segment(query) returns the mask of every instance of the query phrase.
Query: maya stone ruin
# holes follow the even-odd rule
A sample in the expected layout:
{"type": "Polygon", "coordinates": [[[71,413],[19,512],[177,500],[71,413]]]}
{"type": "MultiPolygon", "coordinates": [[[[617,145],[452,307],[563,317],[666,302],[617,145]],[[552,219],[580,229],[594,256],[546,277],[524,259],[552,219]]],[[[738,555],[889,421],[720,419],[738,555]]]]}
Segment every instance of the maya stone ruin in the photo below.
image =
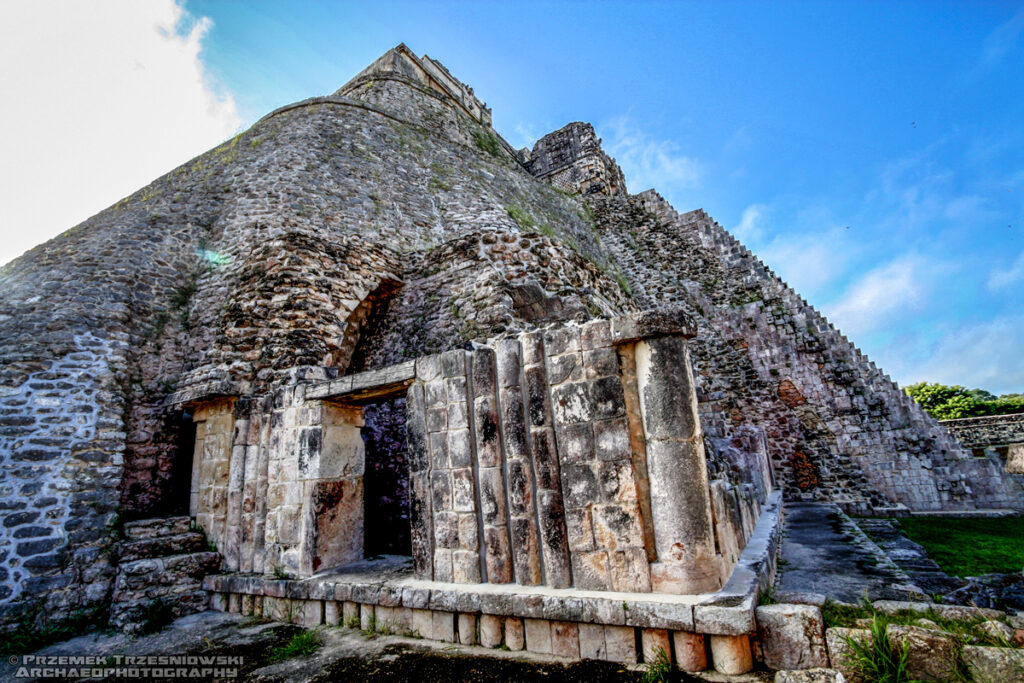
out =
{"type": "Polygon", "coordinates": [[[622,172],[587,123],[572,123],[517,151],[491,127],[491,111],[439,62],[398,45],[333,94],[281,107],[240,134],[0,269],[0,624],[93,614],[131,631],[156,600],[183,614],[212,607],[312,625],[356,620],[394,623],[423,637],[627,662],[660,643],[686,669],[749,670],[757,597],[772,580],[784,501],[831,501],[856,514],[1024,508],[1023,421],[961,425],[952,437],[834,327],[701,209],[679,213],[653,189],[630,195],[622,172]]]}

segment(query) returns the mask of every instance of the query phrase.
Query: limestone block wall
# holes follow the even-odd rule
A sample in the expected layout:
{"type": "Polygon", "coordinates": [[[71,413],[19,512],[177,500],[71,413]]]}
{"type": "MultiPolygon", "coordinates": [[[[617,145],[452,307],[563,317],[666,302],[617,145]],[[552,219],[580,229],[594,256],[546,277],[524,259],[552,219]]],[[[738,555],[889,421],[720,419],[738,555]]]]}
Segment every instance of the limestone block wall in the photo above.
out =
{"type": "Polygon", "coordinates": [[[1024,443],[1024,413],[1013,415],[997,415],[940,421],[941,425],[966,448],[983,448],[993,446],[1005,446],[1024,443]]]}

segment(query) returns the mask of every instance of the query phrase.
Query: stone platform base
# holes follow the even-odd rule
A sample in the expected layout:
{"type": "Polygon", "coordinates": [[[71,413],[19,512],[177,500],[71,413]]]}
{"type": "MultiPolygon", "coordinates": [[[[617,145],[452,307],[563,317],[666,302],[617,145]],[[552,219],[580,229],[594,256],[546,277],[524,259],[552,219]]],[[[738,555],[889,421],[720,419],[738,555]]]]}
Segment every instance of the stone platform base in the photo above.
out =
{"type": "Polygon", "coordinates": [[[755,612],[758,594],[772,582],[780,533],[780,496],[778,492],[769,497],[757,526],[727,584],[717,592],[698,595],[588,591],[508,584],[460,584],[423,581],[405,576],[391,564],[388,572],[375,571],[367,564],[362,571],[337,571],[302,580],[276,579],[262,575],[219,575],[206,577],[203,587],[211,593],[211,608],[312,626],[337,624],[384,632],[415,634],[433,640],[500,647],[570,658],[590,658],[629,663],[650,661],[659,648],[672,657],[678,667],[693,672],[711,667],[724,674],[739,674],[753,667],[750,635],[756,633],[755,612]]]}

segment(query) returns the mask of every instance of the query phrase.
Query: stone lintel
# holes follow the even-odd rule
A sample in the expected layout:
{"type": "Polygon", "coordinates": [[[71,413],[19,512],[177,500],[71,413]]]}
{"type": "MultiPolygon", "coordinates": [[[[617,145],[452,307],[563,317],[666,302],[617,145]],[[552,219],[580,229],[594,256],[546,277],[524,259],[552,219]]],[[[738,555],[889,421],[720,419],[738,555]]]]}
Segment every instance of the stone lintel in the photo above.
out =
{"type": "Polygon", "coordinates": [[[180,407],[221,398],[242,396],[251,392],[247,384],[222,381],[215,382],[206,382],[176,391],[166,397],[162,404],[167,407],[180,407]]]}
{"type": "Polygon", "coordinates": [[[325,399],[342,400],[353,403],[360,403],[400,393],[406,389],[415,378],[415,361],[409,361],[378,369],[346,376],[327,382],[316,383],[308,387],[305,394],[306,399],[325,399]]]}
{"type": "Polygon", "coordinates": [[[656,337],[669,336],[679,336],[689,339],[697,336],[697,327],[695,321],[680,308],[669,308],[664,310],[656,309],[618,317],[611,319],[611,329],[612,343],[618,345],[656,337]]]}

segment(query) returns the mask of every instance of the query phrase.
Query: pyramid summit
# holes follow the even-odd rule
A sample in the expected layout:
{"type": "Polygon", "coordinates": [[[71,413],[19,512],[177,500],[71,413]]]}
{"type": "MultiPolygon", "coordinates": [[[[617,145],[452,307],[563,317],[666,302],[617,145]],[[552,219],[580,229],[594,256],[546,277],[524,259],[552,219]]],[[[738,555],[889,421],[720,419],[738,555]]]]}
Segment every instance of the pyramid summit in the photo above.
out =
{"type": "Polygon", "coordinates": [[[138,628],[154,599],[172,600],[177,614],[229,603],[276,618],[287,600],[372,604],[401,621],[455,611],[487,618],[553,620],[576,627],[581,657],[586,627],[601,626],[605,644],[628,626],[728,638],[733,648],[750,632],[751,596],[773,571],[781,501],[827,501],[858,514],[1024,508],[1023,480],[990,451],[973,453],[928,415],[830,323],[700,208],[680,213],[652,189],[630,195],[623,173],[588,123],[574,122],[538,140],[531,150],[514,150],[493,127],[488,106],[437,61],[399,44],[334,93],[281,107],[238,135],[0,269],[0,536],[0,622],[86,611],[128,630],[138,628]],[[401,578],[374,578],[375,593],[330,572],[381,555],[408,558],[401,578]],[[515,599],[544,588],[559,616],[525,614],[515,599]],[[623,621],[620,593],[633,594],[647,610],[644,624],[623,621]],[[278,594],[274,577],[291,577],[299,594],[278,594]]]}

